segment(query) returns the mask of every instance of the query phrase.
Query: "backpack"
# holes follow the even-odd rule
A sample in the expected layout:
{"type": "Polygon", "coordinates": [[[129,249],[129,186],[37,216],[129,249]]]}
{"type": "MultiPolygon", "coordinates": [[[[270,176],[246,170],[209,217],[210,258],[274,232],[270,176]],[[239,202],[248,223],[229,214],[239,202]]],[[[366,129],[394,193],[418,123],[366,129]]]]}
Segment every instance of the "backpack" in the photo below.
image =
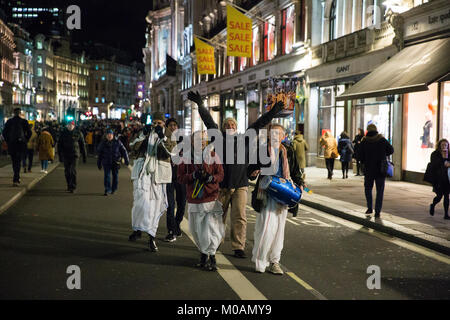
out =
{"type": "Polygon", "coordinates": [[[434,180],[433,181],[432,166],[430,161],[427,165],[427,166],[423,179],[423,181],[429,182],[429,183],[433,184],[434,180]]]}

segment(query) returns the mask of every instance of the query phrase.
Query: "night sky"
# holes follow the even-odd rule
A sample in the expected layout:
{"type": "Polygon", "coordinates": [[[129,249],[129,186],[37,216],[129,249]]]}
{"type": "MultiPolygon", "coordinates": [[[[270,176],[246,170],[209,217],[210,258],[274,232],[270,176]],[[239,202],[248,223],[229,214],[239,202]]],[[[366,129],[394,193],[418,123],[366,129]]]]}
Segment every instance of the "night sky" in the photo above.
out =
{"type": "Polygon", "coordinates": [[[81,9],[81,30],[73,32],[73,39],[76,41],[89,41],[98,42],[113,46],[129,53],[132,59],[138,62],[142,62],[142,49],[145,44],[145,31],[146,25],[145,18],[152,5],[152,0],[141,1],[135,0],[118,1],[104,0],[71,0],[69,1],[58,1],[59,7],[65,11],[68,5],[77,4],[81,9]]]}

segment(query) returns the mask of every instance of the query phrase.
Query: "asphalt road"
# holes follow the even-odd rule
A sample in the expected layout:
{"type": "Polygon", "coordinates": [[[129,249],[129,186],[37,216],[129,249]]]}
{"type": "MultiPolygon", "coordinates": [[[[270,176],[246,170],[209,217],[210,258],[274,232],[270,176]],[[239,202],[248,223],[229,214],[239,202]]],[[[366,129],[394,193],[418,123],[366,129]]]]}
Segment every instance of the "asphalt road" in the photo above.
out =
{"type": "Polygon", "coordinates": [[[211,300],[261,299],[278,300],[321,299],[448,299],[450,295],[450,258],[412,244],[381,234],[303,206],[297,218],[290,215],[286,225],[286,234],[281,263],[286,273],[282,276],[254,273],[254,264],[250,261],[256,215],[248,206],[247,259],[233,258],[229,240],[229,230],[218,255],[219,272],[209,272],[194,268],[200,255],[189,237],[186,218],[183,223],[184,235],[172,243],[162,242],[167,233],[165,215],[161,218],[157,238],[158,252],[152,253],[147,250],[147,236],[134,243],[127,241],[131,228],[132,187],[128,168],[121,168],[118,192],[114,196],[103,197],[103,173],[96,168],[94,159],[89,159],[88,164],[80,164],[78,168],[78,189],[76,194],[67,194],[62,165],[46,177],[5,213],[0,216],[0,299],[118,299],[211,300]],[[70,275],[65,271],[72,265],[79,266],[81,274],[81,289],[69,290],[66,283],[70,275]],[[380,289],[368,289],[368,266],[378,266],[380,271],[380,289]]]}

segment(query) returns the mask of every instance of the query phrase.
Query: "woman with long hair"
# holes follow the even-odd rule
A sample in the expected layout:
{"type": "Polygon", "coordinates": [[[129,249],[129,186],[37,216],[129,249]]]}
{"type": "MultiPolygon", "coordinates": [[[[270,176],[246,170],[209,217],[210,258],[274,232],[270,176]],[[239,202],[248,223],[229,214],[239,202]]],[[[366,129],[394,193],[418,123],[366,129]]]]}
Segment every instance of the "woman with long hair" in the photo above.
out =
{"type": "Polygon", "coordinates": [[[449,143],[447,139],[442,139],[438,142],[435,152],[434,150],[430,157],[432,178],[433,192],[437,193],[430,207],[430,215],[434,216],[434,212],[435,206],[443,199],[445,213],[443,218],[449,220],[450,218],[448,214],[449,204],[450,182],[449,170],[450,166],[449,151],[449,143]]]}

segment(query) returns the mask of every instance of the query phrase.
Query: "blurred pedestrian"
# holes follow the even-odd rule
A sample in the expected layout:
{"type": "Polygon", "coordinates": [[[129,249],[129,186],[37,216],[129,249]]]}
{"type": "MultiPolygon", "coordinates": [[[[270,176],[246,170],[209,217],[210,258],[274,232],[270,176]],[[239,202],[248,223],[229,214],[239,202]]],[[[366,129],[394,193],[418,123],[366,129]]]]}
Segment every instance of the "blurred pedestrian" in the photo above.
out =
{"type": "Polygon", "coordinates": [[[338,144],[338,152],[340,155],[341,166],[342,170],[343,178],[344,179],[348,178],[349,163],[352,161],[352,157],[354,152],[350,139],[347,133],[345,131],[341,133],[340,138],[338,144]]]}
{"type": "MultiPolygon", "coordinates": [[[[172,242],[182,235],[180,225],[184,217],[186,202],[186,188],[185,184],[179,183],[177,180],[177,175],[178,165],[175,165],[171,160],[172,170],[172,182],[167,184],[167,190],[168,206],[166,216],[167,222],[168,234],[164,240],[168,242],[172,242]],[[175,217],[175,198],[177,208],[175,217]]],[[[171,118],[166,121],[166,129],[165,134],[171,145],[172,150],[175,146],[177,141],[171,141],[172,133],[178,129],[178,124],[175,118],[171,118]]]]}
{"type": "Polygon", "coordinates": [[[48,170],[48,161],[53,161],[54,159],[54,151],[53,147],[55,143],[52,136],[49,132],[49,131],[48,127],[43,127],[42,131],[37,140],[37,148],[39,155],[39,159],[41,162],[41,173],[48,173],[47,168],[48,170]]]}
{"type": "Polygon", "coordinates": [[[27,147],[26,151],[23,156],[22,162],[23,170],[24,168],[24,173],[28,172],[32,172],[31,170],[33,162],[34,153],[36,148],[37,134],[34,128],[34,124],[29,124],[30,130],[32,134],[27,143],[27,147]],[[28,161],[28,167],[27,164],[27,159],[28,161]]]}
{"type": "Polygon", "coordinates": [[[361,141],[364,136],[364,130],[360,128],[358,129],[358,133],[353,141],[353,147],[354,151],[353,158],[355,159],[356,163],[357,171],[356,176],[360,176],[362,172],[361,162],[359,158],[359,149],[361,141]]]}
{"type": "Polygon", "coordinates": [[[328,171],[328,179],[332,179],[334,167],[334,162],[335,160],[339,155],[337,148],[337,144],[336,140],[333,136],[329,131],[325,131],[324,135],[322,136],[320,140],[320,144],[324,149],[324,156],[326,164],[326,167],[328,171]]]}
{"type": "Polygon", "coordinates": [[[109,129],[106,134],[106,137],[100,144],[97,151],[98,152],[97,165],[99,170],[104,169],[104,196],[108,196],[108,193],[113,194],[117,190],[118,186],[118,174],[120,167],[121,160],[124,159],[125,165],[128,166],[129,162],[128,154],[124,146],[119,140],[115,138],[113,130],[109,129]],[[112,176],[112,185],[111,182],[111,174],[112,176]]]}
{"type": "Polygon", "coordinates": [[[443,199],[444,209],[444,219],[450,219],[448,213],[449,207],[450,179],[450,169],[449,146],[449,142],[445,139],[441,139],[438,143],[435,151],[433,151],[430,157],[433,192],[437,194],[430,206],[430,215],[434,215],[435,206],[443,199]]]}
{"type": "Polygon", "coordinates": [[[20,107],[13,110],[14,114],[14,117],[8,120],[5,125],[2,134],[4,138],[7,143],[8,151],[11,157],[13,170],[14,174],[13,179],[13,185],[17,187],[20,183],[20,169],[21,161],[26,151],[27,147],[27,143],[32,134],[29,126],[28,122],[20,117],[21,111],[20,107]]]}
{"type": "Polygon", "coordinates": [[[299,131],[297,131],[294,140],[292,144],[292,147],[295,153],[301,174],[304,175],[304,171],[306,166],[306,152],[308,151],[309,147],[308,143],[306,141],[303,136],[303,134],[299,131]]]}
{"type": "Polygon", "coordinates": [[[394,150],[390,144],[382,135],[378,133],[377,128],[374,124],[369,124],[367,127],[367,135],[362,139],[359,150],[361,162],[364,166],[364,180],[365,194],[367,205],[367,209],[366,214],[370,214],[373,213],[372,200],[372,191],[374,183],[376,184],[375,218],[379,218],[381,212],[384,192],[385,180],[386,178],[384,169],[382,169],[382,164],[389,155],[393,154],[394,150]]]}
{"type": "Polygon", "coordinates": [[[201,253],[199,267],[205,267],[212,272],[217,270],[215,255],[220,244],[225,235],[225,225],[222,218],[223,212],[222,204],[218,201],[219,191],[219,183],[223,180],[224,174],[223,168],[220,160],[213,150],[213,145],[206,146],[207,139],[205,131],[197,131],[192,136],[192,142],[201,140],[202,149],[198,150],[194,149],[191,153],[191,158],[180,164],[178,170],[178,182],[186,185],[188,196],[189,228],[195,243],[201,253]]]}
{"type": "Polygon", "coordinates": [[[75,124],[73,121],[68,123],[66,128],[62,132],[59,138],[58,143],[58,148],[59,160],[64,163],[65,172],[65,176],[67,184],[67,191],[71,193],[75,192],[77,185],[77,168],[78,160],[81,154],[83,159],[83,163],[86,163],[86,152],[85,141],[82,133],[77,129],[75,129],[75,124]]]}

